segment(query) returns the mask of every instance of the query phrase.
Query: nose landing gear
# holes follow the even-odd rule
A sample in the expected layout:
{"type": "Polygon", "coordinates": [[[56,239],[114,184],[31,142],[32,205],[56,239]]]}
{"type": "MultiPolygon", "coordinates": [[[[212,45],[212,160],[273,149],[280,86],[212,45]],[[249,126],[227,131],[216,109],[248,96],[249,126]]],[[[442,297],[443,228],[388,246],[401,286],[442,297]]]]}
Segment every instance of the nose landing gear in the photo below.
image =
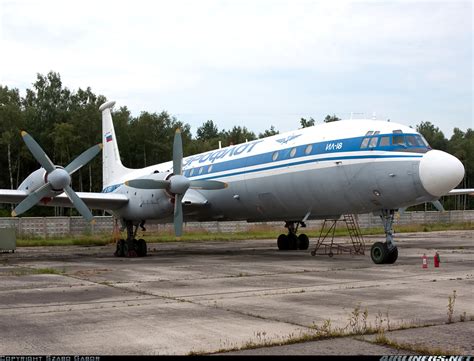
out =
{"type": "Polygon", "coordinates": [[[377,264],[393,264],[397,260],[398,256],[398,249],[394,241],[393,236],[393,229],[392,229],[394,218],[395,210],[382,210],[380,217],[381,217],[384,227],[385,234],[386,238],[386,242],[377,242],[372,245],[371,250],[371,257],[373,262],[377,264]]]}

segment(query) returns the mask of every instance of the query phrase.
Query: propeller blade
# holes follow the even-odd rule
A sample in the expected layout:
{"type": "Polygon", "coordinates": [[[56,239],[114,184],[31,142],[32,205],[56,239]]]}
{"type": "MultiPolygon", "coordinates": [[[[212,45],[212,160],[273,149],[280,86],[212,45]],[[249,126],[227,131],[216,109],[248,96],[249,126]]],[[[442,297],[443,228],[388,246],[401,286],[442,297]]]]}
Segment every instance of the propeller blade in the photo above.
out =
{"type": "Polygon", "coordinates": [[[94,158],[101,151],[103,147],[103,146],[102,142],[98,144],[93,146],[87,150],[85,151],[76,158],[68,165],[64,169],[71,175],[94,158]]]}
{"type": "Polygon", "coordinates": [[[126,185],[130,187],[141,189],[165,189],[169,187],[170,185],[170,181],[168,180],[162,180],[142,179],[134,179],[136,180],[132,180],[125,182],[125,186],[126,185]]]}
{"type": "Polygon", "coordinates": [[[179,128],[177,128],[175,133],[173,145],[173,171],[174,175],[181,175],[182,173],[182,166],[183,152],[182,143],[181,132],[179,128]]]}
{"type": "Polygon", "coordinates": [[[64,190],[68,197],[71,201],[74,206],[83,217],[89,222],[93,220],[93,216],[91,212],[84,202],[82,200],[69,185],[64,190]]]}
{"type": "Polygon", "coordinates": [[[444,212],[445,210],[443,206],[439,200],[438,200],[431,202],[436,209],[441,212],[444,212]]]}
{"type": "Polygon", "coordinates": [[[227,187],[228,185],[227,183],[213,180],[191,180],[190,183],[190,188],[196,189],[209,190],[214,190],[223,189],[227,187]]]}
{"type": "Polygon", "coordinates": [[[181,237],[183,228],[183,217],[182,200],[184,196],[185,195],[177,194],[175,195],[174,212],[174,226],[175,234],[177,237],[181,237]]]}
{"type": "Polygon", "coordinates": [[[56,168],[52,162],[37,142],[33,139],[34,138],[25,131],[22,131],[21,134],[25,143],[30,151],[34,157],[47,172],[48,173],[52,172],[56,168]]]}
{"type": "Polygon", "coordinates": [[[51,186],[48,182],[35,191],[31,193],[21,202],[17,206],[12,212],[12,216],[14,217],[21,214],[25,212],[34,206],[50,193],[52,191],[51,186]]]}

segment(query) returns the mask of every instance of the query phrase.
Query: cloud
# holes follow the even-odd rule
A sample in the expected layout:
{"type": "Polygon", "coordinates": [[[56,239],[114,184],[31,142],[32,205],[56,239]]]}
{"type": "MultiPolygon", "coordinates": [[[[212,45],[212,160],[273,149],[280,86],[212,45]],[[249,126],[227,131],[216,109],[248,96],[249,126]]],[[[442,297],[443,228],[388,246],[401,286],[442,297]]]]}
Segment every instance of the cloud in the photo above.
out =
{"type": "MultiPolygon", "coordinates": [[[[249,107],[248,112],[269,113],[269,105],[286,113],[296,113],[295,106],[311,110],[314,103],[320,105],[328,90],[334,90],[339,97],[363,99],[359,107],[368,108],[382,90],[394,99],[383,102],[389,111],[396,108],[400,96],[414,97],[414,93],[428,92],[435,87],[446,93],[446,99],[454,92],[472,96],[472,29],[472,3],[460,1],[440,2],[418,1],[381,2],[377,1],[227,1],[223,0],[129,1],[6,1],[1,2],[1,22],[2,50],[0,82],[23,88],[25,83],[34,82],[36,72],[58,71],[69,88],[92,86],[94,91],[144,110],[154,102],[165,108],[185,113],[203,114],[219,109],[224,113],[235,113],[238,107],[249,107]]],[[[334,113],[345,107],[344,102],[334,100],[334,113]]]]}

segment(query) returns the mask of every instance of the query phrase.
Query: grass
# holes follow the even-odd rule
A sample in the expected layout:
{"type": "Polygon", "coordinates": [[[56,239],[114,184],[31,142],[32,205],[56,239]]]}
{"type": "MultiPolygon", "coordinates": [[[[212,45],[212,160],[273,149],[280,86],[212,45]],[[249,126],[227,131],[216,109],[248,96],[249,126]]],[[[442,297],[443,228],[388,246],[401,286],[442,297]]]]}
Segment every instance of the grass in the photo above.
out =
{"type": "Polygon", "coordinates": [[[399,342],[388,338],[384,333],[380,333],[382,334],[378,334],[374,341],[368,341],[380,345],[387,346],[398,350],[409,351],[415,352],[416,354],[423,355],[453,355],[462,354],[459,351],[443,349],[438,347],[432,347],[424,345],[407,343],[403,342],[399,342]]]}
{"type": "MultiPolygon", "coordinates": [[[[255,226],[252,230],[244,232],[228,233],[217,233],[202,231],[190,230],[183,235],[180,240],[184,242],[219,241],[235,241],[253,239],[274,239],[279,233],[285,233],[284,227],[278,228],[270,226],[255,226]]],[[[73,245],[90,246],[103,246],[114,242],[110,233],[104,233],[100,234],[86,234],[78,236],[50,237],[18,236],[17,243],[17,247],[52,246],[69,246],[73,245]]],[[[450,230],[474,230],[474,222],[448,224],[444,223],[411,225],[401,225],[396,227],[396,233],[441,231],[450,230]]],[[[159,234],[153,233],[147,233],[145,237],[148,243],[156,243],[173,242],[178,241],[171,231],[166,231],[159,234]]],[[[361,229],[362,235],[384,235],[383,227],[361,229]]],[[[301,229],[301,233],[306,233],[310,238],[315,239],[319,238],[320,229],[309,230],[301,229]]],[[[336,228],[335,235],[340,237],[349,235],[345,226],[336,228]]]]}
{"type": "MultiPolygon", "coordinates": [[[[379,310],[375,316],[375,325],[368,321],[369,317],[369,312],[367,308],[363,308],[359,302],[354,308],[348,316],[347,323],[345,327],[333,327],[331,319],[325,319],[321,325],[315,323],[305,330],[301,330],[297,333],[291,333],[286,336],[275,336],[271,337],[264,331],[256,332],[252,338],[241,344],[221,340],[221,345],[219,349],[213,352],[192,350],[188,355],[195,355],[212,354],[235,351],[253,349],[265,347],[289,345],[311,341],[316,341],[335,338],[348,337],[354,337],[359,340],[386,346],[400,350],[411,351],[421,355],[446,355],[461,354],[461,351],[444,349],[437,347],[433,347],[421,344],[399,342],[388,338],[385,332],[390,331],[429,327],[436,325],[429,323],[421,323],[415,320],[408,322],[402,321],[394,322],[390,320],[389,310],[383,313],[379,310]],[[377,335],[373,340],[357,337],[364,335],[377,335]]],[[[459,321],[462,322],[468,317],[465,312],[459,321]]],[[[473,315],[469,318],[473,321],[473,315]]]]}

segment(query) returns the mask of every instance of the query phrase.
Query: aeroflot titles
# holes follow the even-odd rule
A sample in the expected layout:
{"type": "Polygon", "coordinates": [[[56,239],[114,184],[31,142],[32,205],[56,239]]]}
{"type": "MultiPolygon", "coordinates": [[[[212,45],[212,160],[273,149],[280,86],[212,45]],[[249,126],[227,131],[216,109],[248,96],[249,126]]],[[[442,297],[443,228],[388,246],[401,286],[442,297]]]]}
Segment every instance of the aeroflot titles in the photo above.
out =
{"type": "Polygon", "coordinates": [[[183,159],[183,167],[190,166],[193,162],[198,161],[201,163],[208,161],[212,163],[217,160],[226,157],[231,157],[239,155],[245,152],[249,153],[253,150],[255,146],[264,141],[262,140],[252,142],[244,143],[237,146],[233,146],[203,154],[201,154],[183,159]]]}

